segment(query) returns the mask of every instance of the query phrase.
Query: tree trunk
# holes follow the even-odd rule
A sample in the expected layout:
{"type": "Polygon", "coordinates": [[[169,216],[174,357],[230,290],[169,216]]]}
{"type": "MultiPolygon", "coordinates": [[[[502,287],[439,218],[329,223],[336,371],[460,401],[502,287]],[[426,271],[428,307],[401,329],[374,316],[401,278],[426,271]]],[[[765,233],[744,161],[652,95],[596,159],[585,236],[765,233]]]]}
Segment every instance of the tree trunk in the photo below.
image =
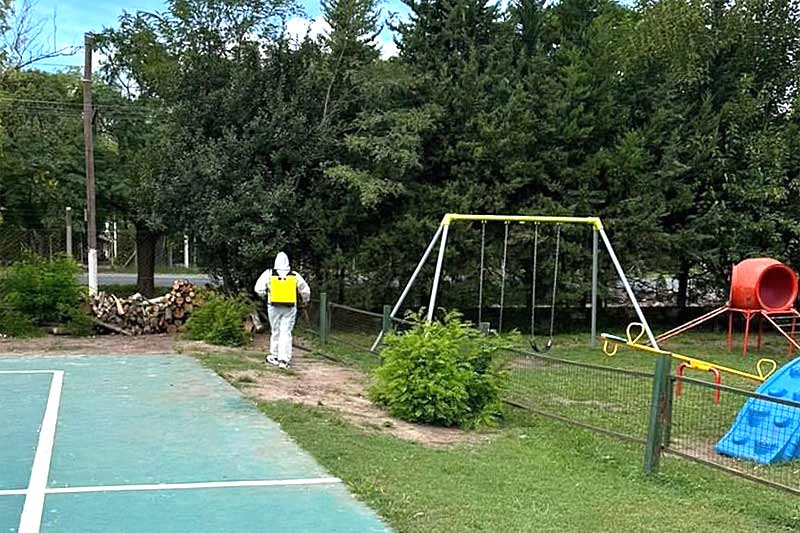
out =
{"type": "Polygon", "coordinates": [[[136,225],[137,272],[137,291],[148,297],[152,297],[155,291],[154,282],[154,278],[156,247],[158,239],[158,235],[147,228],[143,225],[136,225]]]}
{"type": "Polygon", "coordinates": [[[678,275],[678,287],[677,304],[678,308],[682,309],[686,308],[688,301],[688,283],[690,266],[688,260],[682,259],[680,267],[680,271],[678,275]]]}

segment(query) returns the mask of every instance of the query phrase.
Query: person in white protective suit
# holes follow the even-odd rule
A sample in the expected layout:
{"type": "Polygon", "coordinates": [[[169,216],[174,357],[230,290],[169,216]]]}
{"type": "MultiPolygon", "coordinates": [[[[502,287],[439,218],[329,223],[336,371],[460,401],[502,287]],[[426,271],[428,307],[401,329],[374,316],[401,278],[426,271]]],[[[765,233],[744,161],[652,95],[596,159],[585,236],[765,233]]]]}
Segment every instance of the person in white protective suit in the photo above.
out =
{"type": "Polygon", "coordinates": [[[274,268],[265,270],[258,279],[255,285],[255,291],[259,296],[268,298],[268,316],[271,328],[269,354],[266,359],[267,363],[284,368],[288,368],[292,357],[292,332],[296,321],[298,300],[303,306],[309,302],[311,295],[309,284],[297,273],[291,270],[288,256],[283,251],[275,257],[274,268]]]}

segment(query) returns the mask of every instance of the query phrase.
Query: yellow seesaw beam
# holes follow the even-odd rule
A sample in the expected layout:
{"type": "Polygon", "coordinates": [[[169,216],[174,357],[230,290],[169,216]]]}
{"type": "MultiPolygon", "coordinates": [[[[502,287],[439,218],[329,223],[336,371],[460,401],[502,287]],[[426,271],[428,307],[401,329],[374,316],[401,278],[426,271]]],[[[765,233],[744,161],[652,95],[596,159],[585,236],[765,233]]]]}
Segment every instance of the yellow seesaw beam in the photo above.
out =
{"type": "Polygon", "coordinates": [[[614,356],[618,352],[620,345],[655,355],[666,355],[672,358],[686,363],[688,368],[703,371],[715,370],[759,382],[764,382],[777,369],[778,365],[776,361],[766,358],[759,359],[756,366],[757,375],[720,365],[707,361],[655,348],[639,343],[645,333],[644,327],[640,323],[634,322],[629,324],[626,330],[626,338],[604,333],[600,335],[604,342],[603,351],[608,356],[614,356]],[[632,329],[639,327],[639,335],[633,336],[632,329]],[[762,367],[766,365],[771,367],[767,372],[762,367]],[[613,350],[609,347],[613,345],[613,350]]]}

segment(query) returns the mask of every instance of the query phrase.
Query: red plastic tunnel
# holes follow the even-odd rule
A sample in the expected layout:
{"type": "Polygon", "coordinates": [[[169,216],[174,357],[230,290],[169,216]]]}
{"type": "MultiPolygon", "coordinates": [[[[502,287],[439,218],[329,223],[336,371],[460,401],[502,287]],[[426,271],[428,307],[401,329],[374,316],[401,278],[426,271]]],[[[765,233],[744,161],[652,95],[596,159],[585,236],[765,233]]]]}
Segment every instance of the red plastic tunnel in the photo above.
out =
{"type": "Polygon", "coordinates": [[[772,258],[755,258],[745,260],[734,266],[731,281],[731,288],[729,305],[734,308],[751,310],[782,311],[792,308],[798,294],[798,281],[797,274],[790,268],[784,264],[772,258]]]}

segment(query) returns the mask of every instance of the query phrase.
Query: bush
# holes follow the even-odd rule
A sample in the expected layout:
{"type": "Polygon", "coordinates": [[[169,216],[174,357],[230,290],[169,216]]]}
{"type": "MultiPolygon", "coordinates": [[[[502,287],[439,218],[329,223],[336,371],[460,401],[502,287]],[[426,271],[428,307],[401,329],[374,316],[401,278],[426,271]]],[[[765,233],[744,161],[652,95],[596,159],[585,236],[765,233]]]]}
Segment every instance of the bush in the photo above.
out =
{"type": "Polygon", "coordinates": [[[416,323],[409,332],[388,335],[382,353],[383,365],[375,371],[376,382],[370,391],[374,401],[387,407],[392,415],[408,421],[447,426],[473,427],[485,423],[491,423],[499,412],[501,392],[508,374],[501,370],[496,354],[504,345],[500,339],[486,337],[469,324],[462,321],[460,315],[451,312],[443,322],[426,323],[416,318],[416,323]]]}
{"type": "Polygon", "coordinates": [[[36,327],[51,323],[61,323],[68,324],[80,318],[80,306],[85,296],[84,289],[78,284],[77,277],[81,268],[73,261],[65,258],[54,260],[48,260],[34,256],[30,256],[7,269],[0,280],[0,325],[0,330],[7,334],[15,336],[32,336],[36,327]]]}
{"type": "Polygon", "coordinates": [[[218,295],[208,294],[202,306],[195,310],[186,324],[185,329],[190,339],[204,341],[211,344],[229,346],[241,346],[248,340],[243,327],[243,321],[254,309],[253,303],[243,296],[228,298],[218,295]]]}
{"type": "Polygon", "coordinates": [[[88,336],[94,333],[94,324],[90,316],[77,310],[65,325],[64,331],[69,335],[76,336],[88,336]]]}
{"type": "Polygon", "coordinates": [[[24,315],[4,305],[0,301],[0,334],[12,337],[25,338],[40,336],[43,334],[42,330],[36,326],[32,320],[24,315]]]}

